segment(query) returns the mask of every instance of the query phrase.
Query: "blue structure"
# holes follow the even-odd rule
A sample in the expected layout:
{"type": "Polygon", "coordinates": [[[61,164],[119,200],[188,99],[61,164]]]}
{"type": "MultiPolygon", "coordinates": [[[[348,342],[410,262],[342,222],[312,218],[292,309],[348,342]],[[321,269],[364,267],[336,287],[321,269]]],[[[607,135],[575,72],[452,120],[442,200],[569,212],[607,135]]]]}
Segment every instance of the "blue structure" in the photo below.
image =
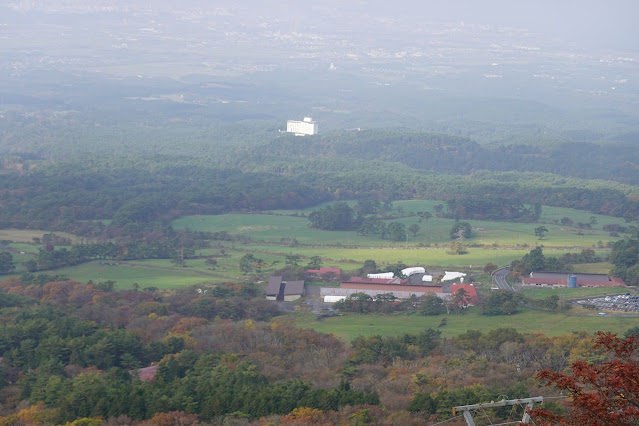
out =
{"type": "Polygon", "coordinates": [[[570,274],[568,278],[568,282],[567,284],[568,288],[576,288],[577,286],[577,276],[573,274],[570,274]]]}

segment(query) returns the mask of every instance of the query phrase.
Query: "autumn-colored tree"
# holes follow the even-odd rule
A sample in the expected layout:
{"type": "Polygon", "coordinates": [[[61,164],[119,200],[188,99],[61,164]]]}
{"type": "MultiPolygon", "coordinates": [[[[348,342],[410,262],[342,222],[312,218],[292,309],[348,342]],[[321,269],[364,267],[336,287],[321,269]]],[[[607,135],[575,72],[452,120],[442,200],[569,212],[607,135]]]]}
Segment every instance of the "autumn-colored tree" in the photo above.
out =
{"type": "Polygon", "coordinates": [[[182,411],[173,411],[165,413],[156,413],[153,418],[148,421],[151,425],[164,426],[174,426],[178,425],[183,426],[188,426],[200,424],[200,422],[197,415],[193,414],[188,414],[182,411]]]}
{"type": "Polygon", "coordinates": [[[41,401],[35,405],[30,406],[21,410],[14,416],[9,416],[9,417],[0,419],[0,424],[4,425],[15,424],[52,424],[57,416],[59,410],[51,408],[47,408],[41,401]]]}
{"type": "Polygon", "coordinates": [[[322,417],[323,413],[322,411],[317,409],[306,407],[299,407],[294,409],[288,415],[281,417],[281,423],[286,424],[307,424],[318,423],[319,419],[322,417]]]}
{"type": "Polygon", "coordinates": [[[94,418],[82,417],[84,418],[77,419],[72,422],[68,422],[64,425],[66,426],[98,426],[104,422],[101,418],[94,418]]]}
{"type": "Polygon", "coordinates": [[[487,263],[483,269],[483,271],[487,274],[491,274],[496,270],[498,269],[498,265],[491,263],[487,263]]]}
{"type": "Polygon", "coordinates": [[[180,319],[176,325],[170,330],[170,334],[174,335],[179,336],[186,334],[199,326],[206,324],[206,320],[202,318],[192,317],[185,317],[180,319]]]}
{"type": "Polygon", "coordinates": [[[538,377],[546,382],[546,386],[552,386],[570,395],[570,412],[565,416],[555,414],[543,409],[534,409],[531,413],[537,424],[544,421],[548,424],[573,425],[637,425],[639,420],[639,336],[631,336],[625,339],[618,338],[615,334],[598,332],[592,348],[609,351],[609,360],[599,363],[589,363],[585,361],[576,361],[571,366],[572,373],[568,374],[545,370],[538,373],[538,377]]]}

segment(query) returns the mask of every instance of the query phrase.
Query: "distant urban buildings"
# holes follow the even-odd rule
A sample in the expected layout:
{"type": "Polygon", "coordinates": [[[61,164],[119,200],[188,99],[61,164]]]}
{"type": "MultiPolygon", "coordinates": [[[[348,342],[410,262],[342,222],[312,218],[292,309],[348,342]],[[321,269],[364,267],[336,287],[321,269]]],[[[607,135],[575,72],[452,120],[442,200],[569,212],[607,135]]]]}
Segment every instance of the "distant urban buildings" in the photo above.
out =
{"type": "Polygon", "coordinates": [[[313,121],[311,117],[305,117],[302,121],[292,120],[287,120],[287,132],[293,133],[297,136],[313,135],[318,134],[318,125],[316,121],[313,121]]]}

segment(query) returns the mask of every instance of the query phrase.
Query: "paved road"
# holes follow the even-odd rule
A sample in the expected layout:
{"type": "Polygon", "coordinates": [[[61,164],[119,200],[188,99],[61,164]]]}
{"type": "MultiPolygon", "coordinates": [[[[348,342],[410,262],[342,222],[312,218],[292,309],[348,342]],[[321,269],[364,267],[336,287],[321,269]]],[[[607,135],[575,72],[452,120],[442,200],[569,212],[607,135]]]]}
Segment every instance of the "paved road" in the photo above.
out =
{"type": "Polygon", "coordinates": [[[506,277],[510,272],[510,267],[506,267],[496,270],[493,274],[493,282],[499,289],[513,291],[513,288],[507,283],[506,277]]]}

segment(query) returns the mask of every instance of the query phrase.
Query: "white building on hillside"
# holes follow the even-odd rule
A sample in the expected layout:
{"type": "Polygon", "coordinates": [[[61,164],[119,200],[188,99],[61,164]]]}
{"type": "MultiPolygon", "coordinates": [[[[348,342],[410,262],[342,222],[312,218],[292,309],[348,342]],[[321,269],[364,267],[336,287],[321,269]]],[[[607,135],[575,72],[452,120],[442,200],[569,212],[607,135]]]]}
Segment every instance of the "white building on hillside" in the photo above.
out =
{"type": "Polygon", "coordinates": [[[293,133],[297,136],[312,135],[318,134],[318,125],[316,121],[313,121],[311,117],[306,117],[302,120],[304,121],[290,120],[287,121],[287,132],[293,133]]]}

